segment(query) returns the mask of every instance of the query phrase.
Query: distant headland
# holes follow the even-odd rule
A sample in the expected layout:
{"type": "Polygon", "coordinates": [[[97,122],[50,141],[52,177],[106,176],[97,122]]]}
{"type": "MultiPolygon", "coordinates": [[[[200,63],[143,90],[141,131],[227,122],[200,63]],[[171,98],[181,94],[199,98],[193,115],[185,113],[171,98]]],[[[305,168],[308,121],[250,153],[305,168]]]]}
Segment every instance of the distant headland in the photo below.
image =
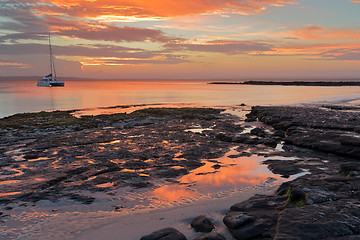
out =
{"type": "Polygon", "coordinates": [[[291,86],[360,86],[360,81],[311,81],[313,82],[307,81],[245,81],[241,82],[211,82],[207,84],[231,84],[252,85],[272,85],[291,86]]]}

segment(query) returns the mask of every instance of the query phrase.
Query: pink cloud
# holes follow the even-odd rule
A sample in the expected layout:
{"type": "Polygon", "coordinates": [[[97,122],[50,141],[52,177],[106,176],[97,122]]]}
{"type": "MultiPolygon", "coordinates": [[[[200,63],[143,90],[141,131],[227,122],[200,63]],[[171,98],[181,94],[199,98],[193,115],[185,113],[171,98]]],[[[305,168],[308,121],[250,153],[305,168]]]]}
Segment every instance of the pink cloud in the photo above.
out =
{"type": "Polygon", "coordinates": [[[360,37],[360,28],[330,28],[322,26],[316,25],[308,25],[308,26],[285,32],[280,34],[281,35],[285,37],[290,37],[305,40],[315,41],[332,40],[340,40],[359,39],[360,37]]]}

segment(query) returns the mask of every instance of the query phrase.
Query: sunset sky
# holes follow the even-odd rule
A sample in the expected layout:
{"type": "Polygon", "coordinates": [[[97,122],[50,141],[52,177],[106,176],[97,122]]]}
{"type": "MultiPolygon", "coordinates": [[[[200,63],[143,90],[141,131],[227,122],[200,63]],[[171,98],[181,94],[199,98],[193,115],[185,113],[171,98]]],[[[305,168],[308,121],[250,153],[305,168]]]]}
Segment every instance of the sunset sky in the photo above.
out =
{"type": "Polygon", "coordinates": [[[48,32],[50,32],[55,56],[58,77],[80,77],[134,79],[257,79],[360,78],[360,1],[354,0],[176,0],[22,0],[14,1],[0,0],[0,76],[41,76],[49,73],[48,52],[48,32]]]}

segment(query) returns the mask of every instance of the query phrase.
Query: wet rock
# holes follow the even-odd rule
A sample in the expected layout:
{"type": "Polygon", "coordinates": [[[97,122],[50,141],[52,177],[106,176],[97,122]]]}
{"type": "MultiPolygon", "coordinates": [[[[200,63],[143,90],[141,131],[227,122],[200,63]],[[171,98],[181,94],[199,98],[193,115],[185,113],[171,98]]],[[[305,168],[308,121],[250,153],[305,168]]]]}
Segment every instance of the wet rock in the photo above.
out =
{"type": "Polygon", "coordinates": [[[216,164],[211,167],[215,169],[216,169],[216,170],[221,168],[221,165],[220,164],[216,164]]]}
{"type": "Polygon", "coordinates": [[[129,169],[136,170],[141,169],[148,168],[149,165],[145,162],[141,161],[131,161],[124,163],[124,167],[129,169]]]}
{"type": "Polygon", "coordinates": [[[78,201],[83,203],[84,204],[91,204],[95,199],[96,198],[92,197],[76,194],[68,194],[68,197],[70,197],[70,199],[78,201]]]}
{"type": "Polygon", "coordinates": [[[157,171],[156,174],[157,176],[165,178],[172,178],[178,176],[183,175],[188,173],[188,170],[186,169],[174,169],[170,168],[172,169],[166,169],[157,171]]]}
{"type": "Polygon", "coordinates": [[[277,145],[277,141],[271,138],[268,138],[264,140],[263,143],[264,145],[275,148],[277,145]]]}
{"type": "Polygon", "coordinates": [[[258,195],[260,196],[255,196],[243,202],[235,204],[231,206],[230,211],[235,212],[244,212],[253,210],[261,210],[259,211],[270,210],[276,208],[276,207],[281,205],[289,198],[286,196],[266,196],[258,195]]]}
{"type": "Polygon", "coordinates": [[[304,188],[302,189],[306,194],[306,203],[309,204],[316,204],[330,201],[334,201],[338,199],[338,197],[333,193],[325,190],[319,189],[314,189],[304,188]]]}
{"type": "Polygon", "coordinates": [[[205,216],[202,215],[197,217],[191,222],[191,226],[195,229],[195,231],[199,232],[203,232],[208,233],[206,232],[211,232],[215,227],[211,220],[205,216]]]}
{"type": "Polygon", "coordinates": [[[259,236],[265,231],[268,229],[269,225],[267,224],[262,220],[255,220],[257,221],[250,222],[238,228],[234,229],[229,229],[230,233],[232,234],[235,239],[240,240],[246,240],[253,239],[259,236]]]}
{"type": "Polygon", "coordinates": [[[328,203],[322,204],[306,205],[306,207],[287,208],[282,211],[279,216],[277,231],[273,240],[302,239],[310,240],[325,239],[342,239],[339,237],[348,236],[349,238],[344,239],[351,239],[350,237],[359,234],[360,225],[359,214],[359,206],[353,204],[348,202],[339,202],[339,204],[328,203]]]}
{"type": "Polygon", "coordinates": [[[216,135],[216,139],[220,140],[221,141],[228,142],[232,142],[232,137],[226,135],[222,133],[218,133],[220,134],[216,135]]]}
{"type": "Polygon", "coordinates": [[[265,137],[266,135],[265,131],[261,128],[257,128],[253,129],[249,132],[253,135],[255,135],[259,137],[265,137]]]}
{"type": "Polygon", "coordinates": [[[248,157],[252,156],[252,153],[247,152],[243,152],[238,154],[233,155],[229,155],[228,158],[235,158],[244,157],[248,157]]]}
{"type": "Polygon", "coordinates": [[[286,194],[290,188],[291,186],[291,182],[285,182],[284,184],[283,182],[277,190],[276,193],[281,196],[286,194]]]}
{"type": "Polygon", "coordinates": [[[126,207],[122,205],[121,205],[114,205],[114,211],[122,211],[120,210],[126,207]]]}
{"type": "Polygon", "coordinates": [[[130,184],[131,187],[132,185],[132,187],[137,189],[151,187],[149,186],[153,186],[153,184],[149,182],[134,182],[130,184]]]}
{"type": "Polygon", "coordinates": [[[149,235],[145,236],[144,236],[139,240],[187,240],[185,236],[174,228],[165,228],[154,232],[149,235]]]}
{"type": "Polygon", "coordinates": [[[292,163],[290,162],[292,161],[276,160],[267,160],[262,163],[267,164],[268,164],[268,168],[274,173],[276,174],[280,174],[285,177],[290,177],[288,176],[293,175],[302,172],[301,168],[298,166],[292,163]]]}
{"type": "Polygon", "coordinates": [[[250,134],[241,134],[243,135],[237,136],[234,140],[234,142],[239,143],[245,143],[249,141],[251,137],[250,138],[250,134]]]}
{"type": "Polygon", "coordinates": [[[296,202],[301,201],[305,201],[306,197],[306,193],[303,189],[298,187],[299,188],[295,188],[290,191],[290,195],[289,197],[291,201],[296,202]]]}
{"type": "Polygon", "coordinates": [[[254,220],[256,219],[252,217],[247,215],[240,212],[233,212],[231,211],[227,213],[223,220],[224,224],[230,229],[236,229],[248,223],[256,221],[254,220]]]}
{"type": "Polygon", "coordinates": [[[274,129],[278,130],[285,131],[291,127],[295,126],[294,125],[291,121],[282,121],[284,122],[280,122],[273,125],[274,129]]]}
{"type": "Polygon", "coordinates": [[[27,154],[24,156],[24,159],[28,159],[28,160],[32,159],[36,159],[39,158],[39,153],[37,152],[31,152],[27,154]]]}
{"type": "Polygon", "coordinates": [[[0,204],[7,204],[12,202],[14,200],[10,198],[1,198],[0,200],[0,204]]]}
{"type": "Polygon", "coordinates": [[[109,167],[105,169],[98,171],[94,174],[91,176],[96,176],[107,173],[121,171],[119,170],[123,169],[117,166],[112,166],[114,167],[109,167]]]}
{"type": "Polygon", "coordinates": [[[259,138],[255,137],[254,138],[250,138],[246,141],[244,142],[247,144],[255,145],[262,144],[263,142],[263,140],[259,138]]]}
{"type": "Polygon", "coordinates": [[[276,130],[273,135],[274,136],[281,137],[279,138],[284,138],[285,136],[285,132],[280,130],[276,130]]]}
{"type": "Polygon", "coordinates": [[[194,239],[192,240],[225,240],[227,239],[223,236],[219,234],[211,232],[212,233],[206,233],[202,235],[197,237],[194,239]]]}
{"type": "Polygon", "coordinates": [[[341,164],[340,169],[345,172],[356,171],[360,171],[360,163],[343,163],[345,164],[341,164]]]}

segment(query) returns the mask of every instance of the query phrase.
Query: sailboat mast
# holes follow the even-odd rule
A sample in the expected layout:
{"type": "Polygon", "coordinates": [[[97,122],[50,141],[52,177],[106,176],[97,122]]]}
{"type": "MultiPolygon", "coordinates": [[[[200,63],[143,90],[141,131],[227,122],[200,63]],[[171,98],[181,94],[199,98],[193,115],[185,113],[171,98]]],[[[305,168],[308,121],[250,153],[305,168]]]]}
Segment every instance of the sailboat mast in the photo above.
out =
{"type": "Polygon", "coordinates": [[[54,61],[53,56],[52,50],[50,36],[50,32],[49,35],[49,43],[50,59],[50,65],[51,73],[54,77],[56,80],[56,74],[54,61]]]}
{"type": "Polygon", "coordinates": [[[49,34],[49,38],[48,36],[49,44],[49,48],[50,58],[50,62],[51,76],[53,73],[53,69],[52,54],[52,50],[51,46],[50,33],[49,34]]]}

